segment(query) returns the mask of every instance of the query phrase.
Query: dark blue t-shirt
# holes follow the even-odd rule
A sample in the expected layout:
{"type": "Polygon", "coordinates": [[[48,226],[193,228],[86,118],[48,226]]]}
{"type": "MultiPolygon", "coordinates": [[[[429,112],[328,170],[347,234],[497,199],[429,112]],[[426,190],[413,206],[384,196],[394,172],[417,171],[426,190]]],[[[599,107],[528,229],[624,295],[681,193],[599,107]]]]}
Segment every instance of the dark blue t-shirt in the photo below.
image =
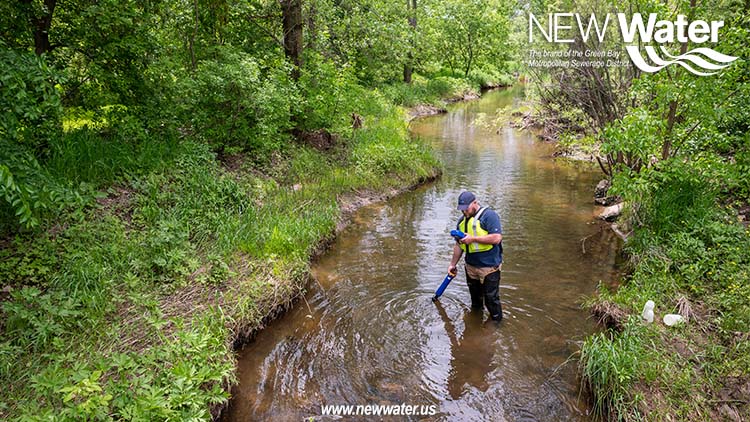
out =
{"type": "MultiPolygon", "coordinates": [[[[492,249],[482,252],[465,253],[465,262],[470,265],[477,267],[494,267],[502,263],[502,243],[497,245],[493,245],[492,249]]],[[[497,233],[502,234],[502,228],[500,219],[497,213],[493,210],[488,208],[482,214],[479,219],[480,226],[490,234],[497,233]]],[[[462,223],[463,217],[457,222],[457,229],[466,232],[464,225],[462,223]]]]}

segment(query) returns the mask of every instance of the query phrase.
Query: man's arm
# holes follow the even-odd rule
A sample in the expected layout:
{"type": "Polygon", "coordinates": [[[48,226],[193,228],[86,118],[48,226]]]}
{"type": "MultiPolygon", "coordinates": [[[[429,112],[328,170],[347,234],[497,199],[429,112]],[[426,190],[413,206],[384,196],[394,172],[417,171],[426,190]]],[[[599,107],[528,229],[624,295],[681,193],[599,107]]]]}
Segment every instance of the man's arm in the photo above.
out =
{"type": "Polygon", "coordinates": [[[472,236],[468,235],[458,241],[461,243],[464,244],[478,243],[483,244],[489,244],[494,245],[499,244],[502,240],[502,234],[498,233],[492,233],[482,236],[472,236]]]}
{"type": "Polygon", "coordinates": [[[463,253],[463,252],[459,245],[455,243],[453,251],[453,256],[450,264],[448,268],[448,273],[453,274],[457,271],[457,265],[463,253]]]}

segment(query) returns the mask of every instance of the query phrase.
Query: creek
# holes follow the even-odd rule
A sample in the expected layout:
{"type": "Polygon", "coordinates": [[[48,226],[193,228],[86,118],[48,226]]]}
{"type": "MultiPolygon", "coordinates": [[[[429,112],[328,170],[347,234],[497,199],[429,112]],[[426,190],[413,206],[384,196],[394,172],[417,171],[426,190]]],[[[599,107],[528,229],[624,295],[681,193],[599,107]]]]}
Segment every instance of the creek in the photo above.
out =
{"type": "Polygon", "coordinates": [[[360,208],[329,250],[315,264],[307,294],[295,307],[270,325],[239,353],[238,384],[233,390],[233,399],[224,421],[269,420],[336,419],[321,416],[321,405],[395,405],[432,406],[436,413],[427,417],[409,416],[409,420],[584,421],[592,419],[585,395],[581,395],[574,356],[584,338],[595,330],[595,322],[581,306],[582,299],[595,293],[597,282],[615,280],[618,238],[604,226],[593,222],[593,190],[602,175],[595,166],[552,159],[553,146],[535,141],[532,134],[509,128],[490,131],[474,123],[481,112],[493,117],[497,109],[516,104],[522,97],[521,89],[489,91],[480,100],[450,105],[448,114],[414,120],[410,131],[434,147],[445,164],[445,174],[437,182],[400,195],[388,201],[360,208]],[[482,204],[495,208],[503,224],[504,261],[501,284],[501,299],[505,319],[498,325],[487,319],[487,313],[472,311],[463,271],[455,278],[437,305],[429,300],[445,275],[454,243],[449,233],[461,215],[456,209],[457,196],[464,189],[472,190],[482,204]]]}

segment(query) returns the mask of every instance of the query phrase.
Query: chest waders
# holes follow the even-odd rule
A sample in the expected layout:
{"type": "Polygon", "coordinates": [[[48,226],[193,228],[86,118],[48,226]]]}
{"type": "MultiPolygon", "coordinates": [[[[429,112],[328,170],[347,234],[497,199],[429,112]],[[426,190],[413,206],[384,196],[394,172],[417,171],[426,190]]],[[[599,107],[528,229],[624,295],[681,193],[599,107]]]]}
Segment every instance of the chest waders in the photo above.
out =
{"type": "MultiPolygon", "coordinates": [[[[496,321],[502,320],[502,309],[499,297],[499,284],[501,276],[499,267],[490,269],[473,267],[471,273],[467,267],[466,272],[466,278],[472,301],[472,307],[476,309],[481,309],[485,306],[489,312],[492,319],[496,321]],[[478,278],[471,277],[478,275],[475,269],[480,273],[478,278]]],[[[458,225],[466,234],[473,236],[483,236],[490,233],[481,227],[480,218],[487,208],[483,206],[473,217],[468,219],[464,218],[458,225]]],[[[490,251],[494,245],[475,242],[468,245],[461,244],[461,248],[466,254],[490,251]]],[[[466,263],[466,267],[470,266],[466,263]]]]}

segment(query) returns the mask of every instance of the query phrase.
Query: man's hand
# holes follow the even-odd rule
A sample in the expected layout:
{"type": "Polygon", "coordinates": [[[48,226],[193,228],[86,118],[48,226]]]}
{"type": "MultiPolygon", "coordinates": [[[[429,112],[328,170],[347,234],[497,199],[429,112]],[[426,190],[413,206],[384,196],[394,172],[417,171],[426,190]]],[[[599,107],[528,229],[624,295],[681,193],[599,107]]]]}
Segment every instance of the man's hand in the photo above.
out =
{"type": "Polygon", "coordinates": [[[457,266],[452,264],[448,266],[448,273],[455,276],[457,273],[457,266]]]}
{"type": "Polygon", "coordinates": [[[466,235],[466,236],[459,240],[460,243],[468,245],[477,241],[477,237],[475,236],[466,235]]]}

